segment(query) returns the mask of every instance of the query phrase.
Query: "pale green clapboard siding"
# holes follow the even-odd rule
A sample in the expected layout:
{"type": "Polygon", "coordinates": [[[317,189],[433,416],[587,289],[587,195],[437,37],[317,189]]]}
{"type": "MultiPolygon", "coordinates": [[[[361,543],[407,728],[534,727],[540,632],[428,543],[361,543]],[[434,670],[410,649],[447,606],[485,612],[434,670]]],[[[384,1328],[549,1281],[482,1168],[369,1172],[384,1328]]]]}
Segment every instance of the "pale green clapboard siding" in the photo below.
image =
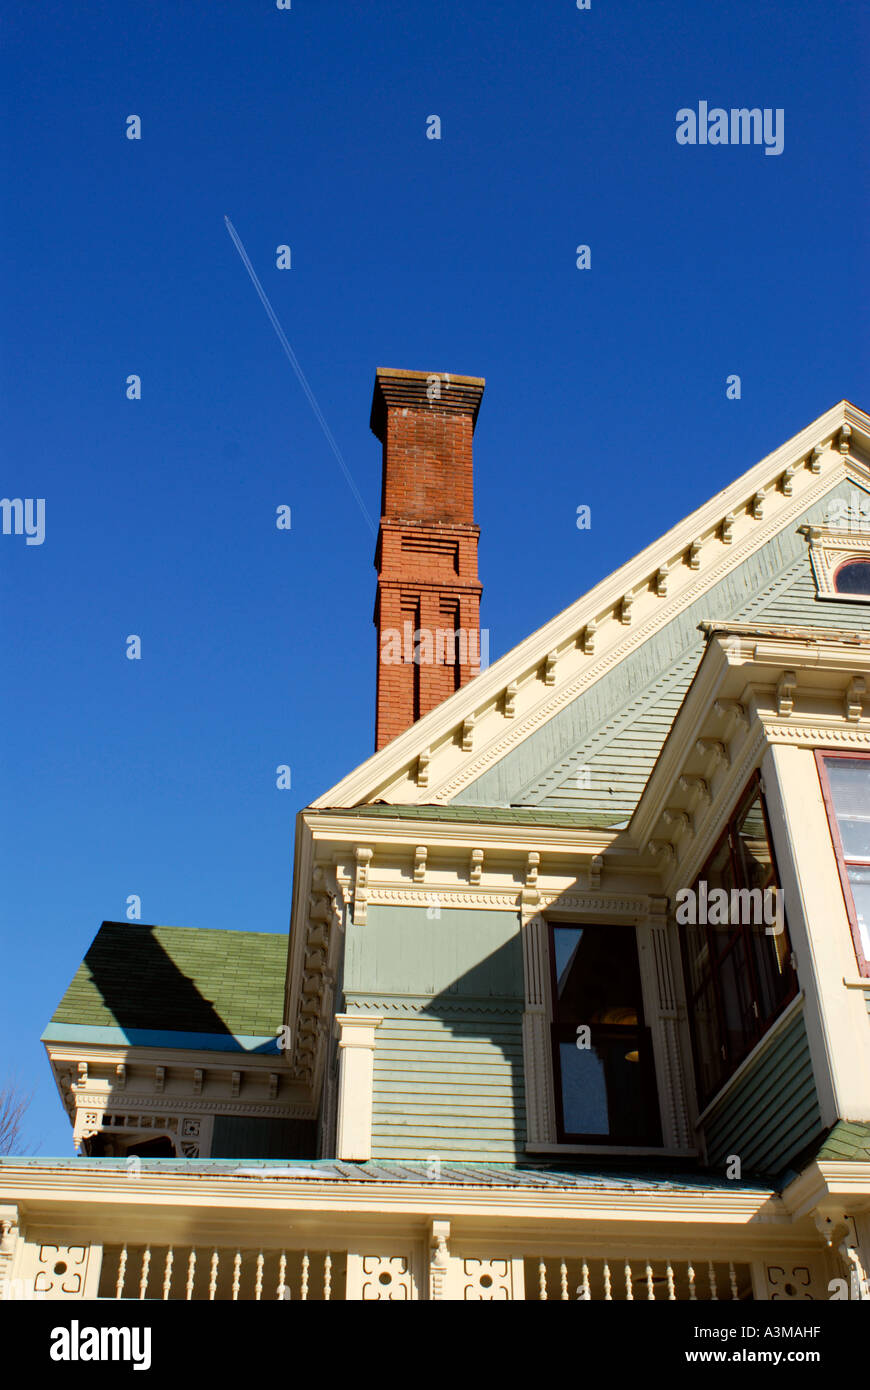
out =
{"type": "Polygon", "coordinates": [[[697,625],[705,620],[729,620],[866,630],[868,621],[864,605],[818,599],[807,544],[797,527],[808,522],[823,522],[832,497],[850,501],[854,485],[843,481],[696,602],[596,682],[594,686],[532,734],[455,798],[456,803],[492,806],[523,805],[570,809],[587,814],[590,823],[619,823],[631,816],[701,657],[704,644],[697,625]],[[586,769],[588,786],[577,776],[580,769],[586,769]]]}
{"type": "Polygon", "coordinates": [[[512,1018],[415,1016],[411,1018],[386,1017],[376,1033],[372,1148],[374,1158],[455,1159],[483,1158],[493,1161],[511,1161],[521,1156],[525,1141],[525,1119],[521,1014],[516,1010],[512,1018]]]}
{"type": "Polygon", "coordinates": [[[516,912],[444,908],[438,917],[428,915],[426,908],[371,906],[365,926],[347,927],[343,994],[346,1010],[380,1014],[385,1020],[375,1031],[372,1156],[384,1158],[480,1158],[509,1161],[521,1156],[525,1141],[522,1023],[524,988],[519,916],[516,912]]]}
{"type": "Polygon", "coordinates": [[[708,1115],[703,1125],[710,1165],[715,1167],[723,1164],[729,1155],[738,1155],[744,1172],[778,1173],[821,1132],[822,1126],[803,1015],[798,1013],[745,1073],[738,1083],[708,1115]]]}
{"type": "Polygon", "coordinates": [[[522,953],[518,912],[512,911],[478,911],[471,909],[442,909],[439,917],[428,917],[426,908],[369,906],[366,926],[348,926],[346,938],[344,985],[346,993],[364,994],[368,991],[401,995],[523,998],[524,994],[522,953]]]}

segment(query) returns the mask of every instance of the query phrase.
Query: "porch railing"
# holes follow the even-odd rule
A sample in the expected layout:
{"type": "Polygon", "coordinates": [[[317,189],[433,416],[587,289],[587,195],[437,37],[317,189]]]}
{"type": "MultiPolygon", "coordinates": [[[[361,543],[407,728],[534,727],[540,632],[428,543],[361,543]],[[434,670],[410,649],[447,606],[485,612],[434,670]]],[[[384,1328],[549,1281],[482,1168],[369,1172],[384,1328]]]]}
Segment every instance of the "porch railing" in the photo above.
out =
{"type": "MultiPolygon", "coordinates": [[[[420,1297],[407,1258],[357,1255],[361,1268],[348,1295],[348,1256],[346,1251],[123,1245],[103,1248],[98,1297],[105,1299],[214,1301],[343,1301],[349,1296],[370,1300],[420,1297]]],[[[688,1301],[746,1300],[753,1297],[750,1265],[730,1260],[564,1256],[560,1257],[478,1258],[455,1257],[445,1269],[448,1296],[465,1300],[688,1301]]]]}

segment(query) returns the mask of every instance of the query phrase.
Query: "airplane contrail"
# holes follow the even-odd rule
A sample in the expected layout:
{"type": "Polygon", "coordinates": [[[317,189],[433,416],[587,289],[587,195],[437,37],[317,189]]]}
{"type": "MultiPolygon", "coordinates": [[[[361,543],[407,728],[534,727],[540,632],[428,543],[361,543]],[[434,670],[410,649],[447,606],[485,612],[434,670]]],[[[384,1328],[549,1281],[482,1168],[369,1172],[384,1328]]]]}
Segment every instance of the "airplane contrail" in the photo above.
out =
{"type": "Polygon", "coordinates": [[[263,305],[276,334],[333,452],[372,534],[376,534],[377,529],[318,404],[301,367],[253,267],[242,242],[229,218],[224,216],[226,227],[263,305]]]}

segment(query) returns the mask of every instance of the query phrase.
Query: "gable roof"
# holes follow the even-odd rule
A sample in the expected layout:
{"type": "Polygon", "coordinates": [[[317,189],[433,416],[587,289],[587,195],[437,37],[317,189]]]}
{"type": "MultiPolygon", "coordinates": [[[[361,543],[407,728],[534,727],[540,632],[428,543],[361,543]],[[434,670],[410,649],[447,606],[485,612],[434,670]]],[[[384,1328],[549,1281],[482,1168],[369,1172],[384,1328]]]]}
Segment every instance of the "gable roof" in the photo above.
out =
{"type": "Polygon", "coordinates": [[[611,811],[602,810],[601,786],[585,806],[582,797],[560,798],[557,805],[586,812],[584,823],[620,824],[629,816],[699,660],[703,644],[697,629],[697,601],[787,529],[793,542],[797,519],[838,485],[850,480],[866,487],[870,481],[870,416],[843,400],[549,622],[313,802],[313,809],[347,807],[380,801],[396,804],[552,804],[551,787],[539,779],[542,766],[569,778],[578,760],[598,754],[603,769],[616,753],[625,769],[634,759],[636,788],[629,779],[611,811]],[[642,667],[644,643],[683,614],[695,619],[692,640],[675,650],[670,666],[638,676],[638,691],[608,699],[606,678],[631,659],[642,667]],[[583,750],[564,736],[570,706],[581,696],[615,712],[594,733],[597,747],[583,750]],[[511,753],[534,738],[547,747],[525,784],[499,784],[511,753]],[[642,706],[646,712],[645,732],[639,739],[632,717],[642,706]]]}
{"type": "Polygon", "coordinates": [[[96,1041],[112,1041],[110,1032],[121,1032],[128,1041],[146,1045],[161,1035],[172,1033],[182,1047],[181,1037],[211,1038],[230,1047],[240,1039],[275,1037],[275,1029],[282,1023],[283,981],[287,947],[287,935],[148,925],[136,922],[104,922],[56,1009],[43,1040],[80,1039],[84,1030],[96,1041]]]}

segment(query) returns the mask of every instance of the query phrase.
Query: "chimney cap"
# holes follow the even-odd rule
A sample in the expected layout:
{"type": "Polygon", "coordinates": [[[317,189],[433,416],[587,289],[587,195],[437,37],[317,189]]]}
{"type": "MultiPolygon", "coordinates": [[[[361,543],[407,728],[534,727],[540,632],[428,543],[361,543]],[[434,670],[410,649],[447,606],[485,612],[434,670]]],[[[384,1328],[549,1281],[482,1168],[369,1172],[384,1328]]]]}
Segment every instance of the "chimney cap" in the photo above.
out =
{"type": "Polygon", "coordinates": [[[371,430],[382,441],[388,408],[405,408],[430,410],[440,414],[470,415],[475,426],[486,379],[443,372],[421,372],[402,369],[378,368],[376,372],[370,421],[371,430]]]}

